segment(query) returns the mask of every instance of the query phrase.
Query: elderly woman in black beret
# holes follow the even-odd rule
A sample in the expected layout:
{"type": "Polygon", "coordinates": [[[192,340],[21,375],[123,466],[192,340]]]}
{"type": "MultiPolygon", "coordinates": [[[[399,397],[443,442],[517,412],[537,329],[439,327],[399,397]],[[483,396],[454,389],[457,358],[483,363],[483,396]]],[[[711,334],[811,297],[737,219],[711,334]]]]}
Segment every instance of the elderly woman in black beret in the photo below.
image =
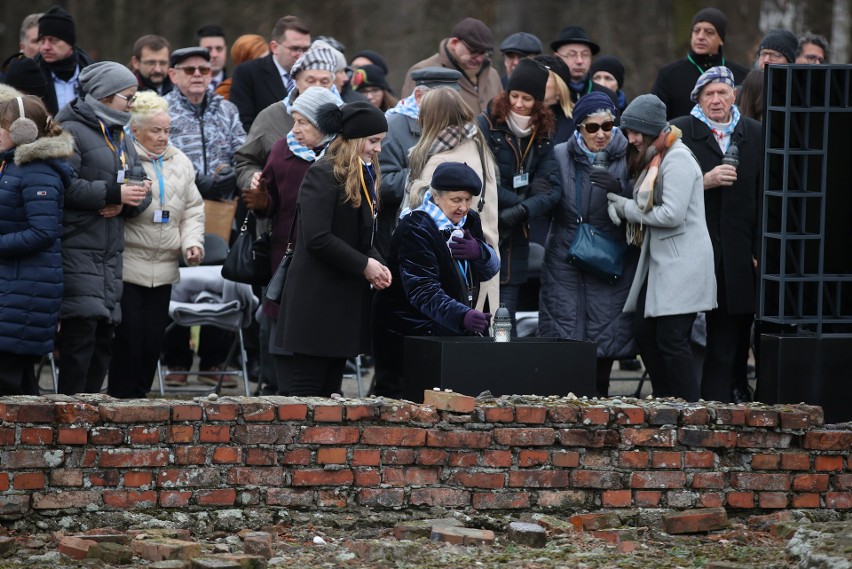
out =
{"type": "Polygon", "coordinates": [[[473,197],[480,193],[482,186],[481,180],[471,167],[459,162],[444,162],[436,168],[421,205],[402,218],[394,234],[387,262],[393,274],[393,285],[377,294],[373,307],[373,322],[376,394],[398,398],[402,395],[404,357],[403,348],[405,336],[448,336],[485,333],[492,315],[475,310],[479,284],[498,273],[500,265],[496,252],[484,239],[480,218],[471,205],[473,197]]]}

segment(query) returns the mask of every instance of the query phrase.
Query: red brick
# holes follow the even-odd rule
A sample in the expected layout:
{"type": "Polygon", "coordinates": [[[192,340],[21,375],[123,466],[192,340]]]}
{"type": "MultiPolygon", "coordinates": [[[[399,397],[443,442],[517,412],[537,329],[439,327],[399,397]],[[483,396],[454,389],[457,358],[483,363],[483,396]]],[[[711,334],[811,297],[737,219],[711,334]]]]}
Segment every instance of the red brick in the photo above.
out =
{"type": "Polygon", "coordinates": [[[98,544],[94,541],[71,536],[63,536],[60,541],[57,547],[58,552],[72,559],[79,560],[87,559],[88,549],[98,544]]]}
{"type": "Polygon", "coordinates": [[[571,472],[571,482],[573,487],[584,488],[618,489],[623,488],[622,478],[620,474],[616,472],[603,470],[575,470],[571,472]]]}
{"type": "Polygon", "coordinates": [[[617,447],[619,444],[619,433],[614,430],[563,429],[559,429],[559,441],[562,446],[573,447],[599,448],[608,447],[617,447]]]}
{"type": "MultiPolygon", "coordinates": [[[[74,469],[58,469],[50,471],[49,478],[51,487],[79,487],[83,486],[83,471],[74,469]]],[[[6,477],[6,488],[3,488],[2,478],[0,475],[0,491],[4,491],[8,489],[8,475],[4,474],[6,477]]]]}
{"type": "Polygon", "coordinates": [[[471,496],[470,492],[466,490],[445,488],[419,488],[417,489],[412,489],[409,500],[410,505],[415,506],[465,507],[471,505],[471,496]]]}
{"type": "Polygon", "coordinates": [[[852,492],[827,492],[825,495],[825,504],[826,508],[835,509],[848,509],[852,508],[852,492]]]}
{"type": "Polygon", "coordinates": [[[53,429],[49,427],[25,427],[21,429],[21,434],[20,441],[22,445],[48,445],[53,443],[53,429]]]}
{"type": "Polygon", "coordinates": [[[268,488],[266,491],[266,501],[267,505],[272,506],[299,507],[308,507],[313,506],[314,500],[314,494],[313,490],[303,489],[279,488],[268,488]]]}
{"type": "Polygon", "coordinates": [[[436,424],[445,419],[442,414],[443,412],[429,406],[412,404],[410,405],[411,415],[411,421],[413,422],[427,424],[436,424]]]}
{"type": "Polygon", "coordinates": [[[663,515],[663,523],[666,532],[670,534],[679,534],[705,532],[722,529],[726,527],[728,522],[727,514],[724,508],[705,508],[679,512],[670,512],[663,515]]]}
{"type": "Polygon", "coordinates": [[[732,472],[730,475],[730,484],[732,488],[747,490],[780,491],[788,491],[790,488],[790,474],[770,474],[739,472],[732,472]]]}
{"type": "Polygon", "coordinates": [[[89,432],[89,443],[95,445],[117,445],[124,442],[124,435],[121,429],[109,427],[96,427],[89,432]]]}
{"type": "Polygon", "coordinates": [[[787,494],[780,492],[760,492],[758,495],[758,503],[760,508],[767,509],[782,509],[787,507],[788,503],[787,494]]]}
{"type": "Polygon", "coordinates": [[[347,457],[347,449],[339,447],[322,447],[317,450],[317,464],[345,464],[347,457]]]}
{"type": "Polygon", "coordinates": [[[723,507],[724,503],[724,494],[719,492],[701,492],[695,505],[702,507],[707,508],[714,507],[723,507]]]}
{"type": "Polygon", "coordinates": [[[166,450],[148,449],[116,449],[112,450],[102,451],[99,461],[99,466],[106,468],[127,468],[150,467],[161,467],[169,464],[169,452],[166,450]]]}
{"type": "Polygon", "coordinates": [[[194,427],[191,425],[171,425],[166,427],[165,436],[165,442],[171,444],[190,443],[193,441],[194,433],[194,427]]]}
{"type": "Polygon", "coordinates": [[[3,470],[28,469],[45,469],[51,467],[54,462],[59,463],[65,455],[64,451],[47,449],[33,450],[23,449],[21,450],[5,450],[0,453],[0,465],[3,465],[3,470]]]}
{"type": "Polygon", "coordinates": [[[681,416],[681,423],[684,425],[706,425],[710,423],[710,414],[708,409],[704,407],[688,407],[683,409],[681,416]]]}
{"type": "Polygon", "coordinates": [[[559,488],[569,486],[569,472],[561,470],[515,470],[509,472],[508,487],[514,487],[537,488],[559,488]]]}
{"type": "Polygon", "coordinates": [[[806,453],[781,453],[781,468],[785,470],[810,470],[810,455],[806,453]]]}
{"type": "Polygon", "coordinates": [[[143,509],[150,508],[157,505],[158,501],[158,496],[156,491],[149,490],[147,491],[134,491],[106,490],[103,494],[104,505],[110,508],[124,509],[137,508],[143,509]]]}
{"type": "Polygon", "coordinates": [[[475,398],[457,393],[444,391],[426,390],[424,392],[423,404],[434,408],[440,410],[458,413],[473,413],[476,403],[475,398]]]}
{"type": "Polygon", "coordinates": [[[73,428],[59,427],[57,433],[57,444],[64,445],[84,445],[88,443],[88,433],[86,428],[77,427],[73,428]]]}
{"type": "Polygon", "coordinates": [[[659,488],[682,488],[686,487],[686,474],[683,472],[655,471],[644,471],[631,473],[630,482],[631,488],[644,488],[648,489],[659,488]]]}
{"type": "Polygon", "coordinates": [[[298,442],[308,444],[317,444],[340,445],[353,444],[359,442],[360,430],[356,427],[342,427],[322,426],[320,427],[308,427],[303,429],[299,435],[298,442]]]}
{"type": "Polygon", "coordinates": [[[802,494],[794,494],[792,498],[792,508],[821,508],[820,499],[820,494],[816,493],[804,493],[802,494]]]}
{"type": "Polygon", "coordinates": [[[594,531],[621,526],[621,522],[619,517],[616,513],[610,512],[601,512],[597,513],[575,514],[568,519],[576,531],[594,531]]]}
{"type": "Polygon", "coordinates": [[[14,476],[12,487],[17,490],[22,490],[43,489],[45,486],[45,476],[43,472],[30,472],[26,473],[19,473],[14,476]]]}
{"type": "Polygon", "coordinates": [[[214,489],[212,490],[203,490],[198,492],[196,497],[198,505],[229,506],[234,505],[236,501],[236,490],[232,489],[214,489]]]}
{"type": "Polygon", "coordinates": [[[752,456],[751,465],[752,470],[776,470],[780,467],[781,456],[778,454],[756,454],[752,456]]]}
{"type": "Polygon", "coordinates": [[[710,451],[688,451],[683,453],[684,457],[684,468],[714,468],[715,464],[716,454],[710,451]]]}
{"type": "Polygon", "coordinates": [[[547,412],[547,408],[543,407],[532,407],[520,406],[515,408],[515,422],[525,424],[544,424],[546,419],[547,412]]]}
{"type": "Polygon", "coordinates": [[[485,422],[494,423],[510,423],[514,421],[514,409],[510,407],[487,407],[483,409],[485,422]]]}
{"type": "MultiPolygon", "coordinates": [[[[482,454],[482,466],[489,467],[495,467],[506,468],[512,465],[512,452],[508,450],[485,450],[482,454]]],[[[564,453],[567,454],[578,454],[576,453],[564,453]]]]}
{"type": "Polygon", "coordinates": [[[382,479],[382,483],[391,486],[429,486],[438,484],[438,469],[419,467],[408,467],[404,468],[383,468],[381,471],[382,479]]]}
{"type": "Polygon", "coordinates": [[[567,468],[574,468],[579,466],[579,462],[580,456],[578,452],[572,451],[555,451],[551,453],[551,461],[553,466],[567,468]]]}
{"type": "Polygon", "coordinates": [[[490,446],[491,442],[491,433],[487,432],[465,431],[447,431],[431,429],[427,431],[426,442],[426,446],[430,447],[453,448],[486,448],[490,446]]]}
{"type": "Polygon", "coordinates": [[[799,474],[793,476],[793,490],[803,492],[824,492],[828,490],[829,484],[829,474],[799,474]]]}
{"type": "Polygon", "coordinates": [[[754,427],[776,427],[779,423],[778,411],[763,409],[755,409],[749,408],[746,413],[746,425],[754,427]]]}
{"type": "Polygon", "coordinates": [[[359,489],[356,499],[359,505],[374,508],[378,507],[383,508],[398,508],[404,506],[405,502],[405,498],[404,489],[368,489],[359,489]]]}
{"type": "Polygon", "coordinates": [[[14,446],[15,442],[16,432],[16,428],[0,427],[0,446],[14,446]]]}
{"type": "Polygon", "coordinates": [[[646,468],[649,464],[649,452],[645,451],[623,451],[618,454],[620,466],[633,469],[640,468],[646,468]]]}
{"type": "Polygon", "coordinates": [[[732,508],[753,509],[755,504],[754,499],[754,492],[728,492],[726,495],[727,505],[732,508]]]}
{"type": "Polygon", "coordinates": [[[153,473],[149,471],[130,471],[122,474],[123,482],[124,487],[131,487],[135,488],[148,486],[153,484],[153,473]]]}
{"type": "Polygon", "coordinates": [[[530,497],[528,493],[475,493],[473,496],[473,508],[476,510],[484,510],[495,509],[499,510],[518,509],[526,509],[530,507],[530,497]]]}
{"type": "Polygon", "coordinates": [[[8,490],[10,486],[10,478],[9,474],[4,472],[5,473],[0,473],[0,492],[4,492],[8,490]]]}
{"type": "Polygon", "coordinates": [[[67,401],[64,401],[55,403],[55,413],[56,423],[63,424],[90,425],[99,422],[100,418],[97,406],[87,403],[67,401]]]}
{"type": "Polygon", "coordinates": [[[678,425],[679,413],[678,408],[665,406],[655,406],[648,409],[648,423],[651,425],[678,425]]]}
{"type": "Polygon", "coordinates": [[[174,453],[176,465],[200,465],[205,463],[207,459],[207,447],[199,446],[191,446],[187,447],[175,447],[173,451],[174,453]]]}
{"type": "Polygon", "coordinates": [[[278,419],[281,421],[306,421],[308,414],[308,408],[307,404],[289,404],[284,404],[278,405],[277,410],[278,419]]]}
{"type": "Polygon", "coordinates": [[[0,405],[0,421],[5,421],[9,423],[54,423],[56,416],[56,410],[53,403],[38,403],[34,402],[17,403],[9,401],[0,405]]]}
{"type": "Polygon", "coordinates": [[[237,404],[233,403],[209,402],[202,403],[207,421],[235,421],[238,416],[239,408],[237,404]]]}
{"type": "Polygon", "coordinates": [[[594,406],[581,409],[579,421],[585,425],[608,425],[610,418],[610,411],[608,407],[600,406],[594,406]]]}
{"type": "Polygon", "coordinates": [[[98,409],[101,418],[104,422],[119,423],[167,423],[170,418],[170,407],[168,402],[164,401],[149,400],[145,404],[138,400],[131,402],[107,402],[99,404],[98,409]]]}
{"type": "Polygon", "coordinates": [[[398,427],[372,426],[370,427],[365,427],[361,436],[361,443],[367,445],[390,446],[419,447],[425,446],[427,439],[427,431],[424,429],[408,427],[398,427]]]}
{"type": "MultiPolygon", "coordinates": [[[[415,463],[423,465],[446,465],[448,461],[448,454],[446,451],[434,449],[421,449],[416,452],[416,458],[415,463]]],[[[487,464],[482,464],[485,466],[490,466],[487,464]]],[[[511,456],[509,462],[511,465],[511,456]]]]}
{"type": "Polygon", "coordinates": [[[736,446],[737,442],[737,433],[732,431],[721,431],[698,429],[678,429],[678,439],[683,445],[695,447],[722,448],[732,448],[736,446]]]}
{"type": "Polygon", "coordinates": [[[852,490],[852,474],[834,474],[833,477],[833,483],[834,489],[839,490],[852,490]]]}
{"type": "Polygon", "coordinates": [[[359,404],[357,405],[349,405],[345,407],[345,417],[347,421],[371,420],[376,419],[379,413],[378,410],[378,405],[374,404],[359,404]]]}
{"type": "Polygon", "coordinates": [[[606,508],[607,507],[619,508],[626,507],[631,507],[632,503],[632,490],[607,490],[602,493],[601,498],[601,505],[606,508]]]}
{"type": "Polygon", "coordinates": [[[645,423],[645,411],[643,408],[636,406],[622,406],[613,410],[616,414],[616,420],[618,424],[622,424],[637,425],[645,423]]]}
{"type": "Polygon", "coordinates": [[[145,427],[137,426],[128,429],[129,444],[154,446],[159,443],[159,429],[156,427],[145,427]]]}
{"type": "Polygon", "coordinates": [[[587,449],[583,457],[583,466],[587,469],[610,469],[613,465],[613,460],[610,451],[604,451],[592,449],[587,449]]]}
{"type": "Polygon", "coordinates": [[[204,443],[226,443],[230,442],[230,425],[201,425],[199,431],[199,442],[204,443]]]}
{"type": "Polygon", "coordinates": [[[538,508],[552,508],[561,510],[573,508],[585,508],[592,507],[594,499],[594,493],[589,491],[581,490],[573,490],[545,491],[538,491],[537,504],[538,508]]]}
{"type": "Polygon", "coordinates": [[[284,469],[277,467],[238,467],[228,469],[227,478],[228,485],[247,486],[280,486],[284,485],[284,469]]]}
{"type": "Polygon", "coordinates": [[[275,450],[271,449],[257,448],[244,448],[245,458],[245,465],[268,466],[276,464],[276,458],[277,454],[275,450]]]}
{"type": "Polygon", "coordinates": [[[458,485],[470,488],[498,489],[504,487],[505,481],[505,475],[501,473],[471,472],[459,471],[449,477],[447,483],[451,485],[458,485]]]}
{"type": "Polygon", "coordinates": [[[518,466],[524,468],[542,465],[546,464],[549,459],[549,452],[545,450],[525,450],[520,451],[518,454],[518,466]]]}
{"type": "Polygon", "coordinates": [[[549,428],[525,428],[515,429],[509,428],[505,429],[499,428],[493,431],[494,442],[500,445],[520,447],[537,446],[551,446],[555,443],[557,432],[549,428]]]}
{"type": "Polygon", "coordinates": [[[157,474],[157,485],[162,488],[204,487],[214,487],[220,485],[220,471],[213,468],[187,468],[181,469],[175,468],[161,469],[157,474]]]}
{"type": "Polygon", "coordinates": [[[746,408],[742,406],[714,406],[716,414],[716,420],[720,422],[721,425],[736,426],[740,426],[745,425],[746,408]]]}
{"type": "Polygon", "coordinates": [[[799,411],[783,411],[779,413],[780,425],[782,429],[807,430],[811,425],[810,417],[807,413],[799,411]]]}
{"type": "Polygon", "coordinates": [[[267,402],[254,402],[240,403],[240,414],[245,422],[270,422],[276,420],[276,406],[267,402]]]}
{"type": "Polygon", "coordinates": [[[553,423],[578,423],[579,411],[578,406],[562,406],[552,407],[548,409],[548,419],[553,423]]]}
{"type": "Polygon", "coordinates": [[[662,495],[662,491],[638,490],[634,492],[634,498],[636,507],[658,507],[660,503],[662,495]]]}
{"type": "Polygon", "coordinates": [[[409,465],[415,463],[415,450],[408,448],[402,449],[393,448],[389,449],[382,449],[381,454],[381,463],[384,465],[409,465]]]}
{"type": "Polygon", "coordinates": [[[186,404],[182,403],[180,404],[176,404],[171,407],[171,419],[173,422],[180,421],[200,421],[203,416],[203,410],[201,406],[197,404],[186,404]]]}
{"type": "Polygon", "coordinates": [[[814,460],[814,469],[818,471],[843,471],[843,456],[816,456],[814,460]]]}
{"type": "Polygon", "coordinates": [[[353,482],[353,472],[350,470],[337,470],[331,471],[311,469],[309,470],[296,470],[292,472],[292,486],[332,486],[351,485],[353,482]]]}
{"type": "Polygon", "coordinates": [[[621,438],[623,442],[630,445],[646,447],[673,447],[675,443],[675,433],[674,429],[645,428],[626,428],[622,430],[621,438]]]}
{"type": "Polygon", "coordinates": [[[395,401],[393,403],[382,406],[380,410],[380,420],[382,421],[394,423],[407,423],[411,421],[413,409],[413,404],[403,402],[395,401]]]}
{"type": "Polygon", "coordinates": [[[91,486],[114,487],[119,485],[120,481],[120,472],[117,470],[101,470],[97,471],[90,471],[88,474],[89,483],[91,486]]]}
{"type": "Polygon", "coordinates": [[[378,469],[371,469],[361,468],[354,471],[354,485],[357,487],[373,487],[381,485],[381,471],[378,469]]]}
{"type": "Polygon", "coordinates": [[[164,490],[159,492],[158,506],[166,508],[171,508],[184,507],[188,506],[192,493],[188,491],[168,491],[164,490]]]}
{"type": "Polygon", "coordinates": [[[306,465],[311,464],[311,453],[309,449],[301,448],[283,452],[281,456],[281,463],[287,465],[306,465]]]}
{"type": "Polygon", "coordinates": [[[253,424],[240,424],[233,427],[232,442],[249,446],[254,445],[282,445],[294,443],[301,429],[297,426],[288,424],[251,423],[253,424]]]}
{"type": "Polygon", "coordinates": [[[681,469],[683,464],[683,453],[675,452],[652,452],[652,468],[674,468],[681,469]]]}
{"type": "Polygon", "coordinates": [[[233,447],[218,447],[213,449],[212,460],[212,464],[233,464],[240,463],[242,458],[242,449],[233,447]]]}
{"type": "Polygon", "coordinates": [[[793,438],[791,434],[765,431],[757,431],[753,432],[742,432],[737,435],[737,446],[741,448],[754,448],[783,449],[790,448],[793,438]]]}
{"type": "Polygon", "coordinates": [[[691,487],[697,489],[721,489],[725,487],[725,473],[721,472],[702,472],[693,474],[691,487]]]}

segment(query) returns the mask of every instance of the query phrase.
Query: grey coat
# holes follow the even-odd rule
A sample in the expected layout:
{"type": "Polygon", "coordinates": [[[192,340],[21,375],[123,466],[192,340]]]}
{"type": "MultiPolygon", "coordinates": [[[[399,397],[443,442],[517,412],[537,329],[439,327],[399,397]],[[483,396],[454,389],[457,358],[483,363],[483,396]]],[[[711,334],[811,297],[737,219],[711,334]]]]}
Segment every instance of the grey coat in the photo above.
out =
{"type": "MultiPolygon", "coordinates": [[[[596,342],[598,358],[623,358],[636,354],[632,317],[622,312],[634,275],[640,251],[635,247],[629,247],[626,254],[623,279],[613,286],[568,264],[568,252],[578,227],[578,211],[575,173],[579,172],[581,206],[579,210],[584,222],[592,224],[613,239],[625,240],[625,224],[616,227],[608,217],[606,191],[589,183],[591,164],[572,135],[567,142],[557,145],[554,149],[562,181],[563,190],[560,201],[555,210],[547,241],[542,269],[539,308],[539,336],[596,342]]],[[[614,131],[611,142],[604,150],[608,157],[608,170],[620,183],[624,197],[633,196],[628,183],[626,160],[627,139],[618,131],[614,131]]]]}
{"type": "Polygon", "coordinates": [[[418,120],[399,113],[387,114],[388,130],[382,145],[382,152],[378,155],[382,176],[382,183],[380,187],[380,209],[377,222],[376,246],[384,256],[388,253],[392,234],[397,223],[398,213],[404,197],[409,175],[409,151],[420,139],[420,126],[418,120]]]}
{"type": "MultiPolygon", "coordinates": [[[[117,174],[122,166],[118,156],[108,146],[94,111],[90,106],[78,98],[61,109],[57,117],[63,129],[75,139],[75,152],[70,161],[73,172],[73,180],[65,192],[62,234],[62,261],[65,284],[60,318],[108,318],[117,325],[121,319],[120,301],[122,292],[122,254],[124,247],[125,217],[136,216],[150,204],[150,194],[139,207],[124,206],[121,215],[109,218],[100,215],[99,210],[107,205],[121,204],[120,187],[117,183],[117,174]]],[[[125,139],[125,160],[128,168],[139,163],[136,151],[129,139],[125,139]]],[[[119,141],[121,127],[111,127],[113,141],[119,141]]]]}
{"type": "Polygon", "coordinates": [[[662,202],[645,213],[641,212],[635,199],[625,203],[625,214],[628,221],[645,224],[645,232],[639,263],[624,310],[626,312],[635,312],[641,288],[646,280],[648,284],[645,302],[645,318],[694,313],[714,309],[717,305],[713,250],[705,219],[703,177],[701,170],[692,152],[678,139],[662,160],[654,190],[655,196],[661,195],[662,202]]]}

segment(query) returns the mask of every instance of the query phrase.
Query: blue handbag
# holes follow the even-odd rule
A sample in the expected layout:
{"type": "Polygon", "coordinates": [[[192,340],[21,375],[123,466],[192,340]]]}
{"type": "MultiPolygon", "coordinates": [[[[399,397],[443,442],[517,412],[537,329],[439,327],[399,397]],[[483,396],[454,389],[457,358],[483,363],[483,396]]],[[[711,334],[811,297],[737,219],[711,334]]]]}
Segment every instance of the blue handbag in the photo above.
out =
{"type": "Polygon", "coordinates": [[[578,215],[578,227],[568,251],[568,262],[579,269],[612,285],[616,284],[621,278],[623,274],[623,266],[625,253],[628,245],[626,241],[613,239],[592,224],[583,222],[580,188],[580,173],[575,171],[576,204],[578,215]]]}

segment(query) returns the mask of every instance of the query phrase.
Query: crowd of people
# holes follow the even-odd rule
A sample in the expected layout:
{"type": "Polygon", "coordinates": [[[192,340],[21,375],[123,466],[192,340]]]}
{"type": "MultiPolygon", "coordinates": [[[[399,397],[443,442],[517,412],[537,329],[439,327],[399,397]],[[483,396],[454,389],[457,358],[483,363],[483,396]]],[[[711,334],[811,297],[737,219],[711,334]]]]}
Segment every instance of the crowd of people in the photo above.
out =
{"type": "MultiPolygon", "coordinates": [[[[724,56],[727,16],[716,8],[703,8],[693,17],[687,56],[662,67],[650,93],[627,100],[624,64],[605,54],[582,27],[566,26],[548,46],[527,31],[512,34],[499,43],[505,74],[491,63],[497,41],[485,23],[469,16],[456,24],[431,57],[410,66],[398,95],[388,82],[389,68],[381,54],[367,48],[346,59],[344,46],[332,36],[312,37],[308,23],[288,15],[276,21],[268,38],[254,34],[237,37],[230,48],[220,25],[199,28],[195,45],[174,49],[166,38],[148,33],[136,41],[128,64],[93,60],[77,43],[74,17],[57,6],[22,21],[19,52],[4,61],[0,89],[0,288],[0,363],[0,394],[38,394],[34,365],[48,353],[59,359],[58,391],[67,394],[101,392],[125,399],[147,396],[159,361],[169,368],[168,384],[186,387],[196,351],[187,328],[169,326],[168,306],[180,267],[202,264],[212,221],[226,212],[225,238],[245,216],[255,233],[270,235],[269,273],[289,262],[284,289],[272,299],[258,286],[263,303],[248,334],[251,375],[265,394],[328,396],[340,391],[347,360],[364,353],[375,358],[375,394],[399,398],[404,387],[405,336],[490,335],[492,314],[503,305],[514,319],[535,246],[543,246],[538,336],[594,342],[597,346],[596,392],[606,397],[613,363],[641,356],[656,396],[741,402],[749,397],[746,377],[755,308],[763,147],[761,132],[763,67],[768,64],[825,64],[832,54],[824,37],[773,28],[761,39],[754,63],[742,66],[724,56]],[[618,251],[616,279],[576,259],[588,228],[618,251]],[[696,370],[690,341],[698,314],[706,320],[706,358],[696,370]]],[[[224,367],[231,338],[226,330],[203,326],[198,338],[199,381],[231,387],[237,383],[224,367]]]]}

